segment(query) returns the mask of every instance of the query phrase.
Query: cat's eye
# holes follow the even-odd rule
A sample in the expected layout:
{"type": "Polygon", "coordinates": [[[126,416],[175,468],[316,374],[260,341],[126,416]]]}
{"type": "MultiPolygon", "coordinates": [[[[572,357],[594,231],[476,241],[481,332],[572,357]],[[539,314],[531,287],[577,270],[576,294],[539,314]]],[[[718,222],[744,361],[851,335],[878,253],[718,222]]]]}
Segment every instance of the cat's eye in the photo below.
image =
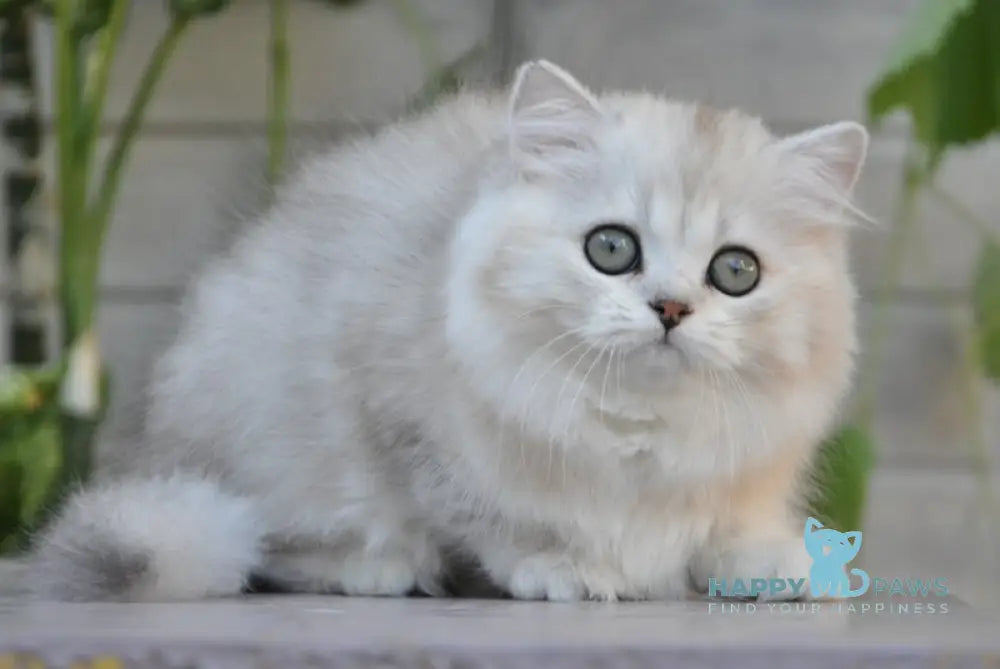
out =
{"type": "Polygon", "coordinates": [[[757,285],[760,279],[760,268],[758,259],[752,251],[742,247],[729,246],[721,249],[714,255],[708,267],[707,278],[708,282],[720,291],[730,296],[737,297],[745,295],[752,291],[757,285]]]}
{"type": "Polygon", "coordinates": [[[596,227],[586,236],[584,246],[585,255],[594,268],[605,274],[616,275],[638,270],[641,260],[641,251],[639,242],[634,233],[624,226],[613,224],[596,227]]]}

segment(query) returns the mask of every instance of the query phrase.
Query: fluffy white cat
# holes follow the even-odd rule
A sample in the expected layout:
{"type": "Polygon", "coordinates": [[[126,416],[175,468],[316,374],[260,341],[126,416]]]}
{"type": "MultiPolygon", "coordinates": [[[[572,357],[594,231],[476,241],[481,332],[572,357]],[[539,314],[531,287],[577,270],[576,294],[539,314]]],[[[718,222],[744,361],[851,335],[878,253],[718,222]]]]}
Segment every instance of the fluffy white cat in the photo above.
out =
{"type": "Polygon", "coordinates": [[[252,577],[294,591],[379,595],[443,594],[453,565],[472,565],[483,579],[518,598],[561,600],[682,597],[714,578],[808,577],[809,560],[801,539],[800,483],[848,385],[855,345],[854,296],[845,249],[849,227],[860,216],[850,197],[868,146],[864,127],[848,121],[777,139],[756,118],[642,94],[595,95],[554,64],[532,61],[504,95],[461,94],[430,112],[329,152],[302,168],[270,212],[194,285],[180,336],[155,369],[146,439],[135,445],[129,476],[78,493],[38,541],[32,581],[39,596],[61,599],[173,600],[240,593],[252,577]]]}

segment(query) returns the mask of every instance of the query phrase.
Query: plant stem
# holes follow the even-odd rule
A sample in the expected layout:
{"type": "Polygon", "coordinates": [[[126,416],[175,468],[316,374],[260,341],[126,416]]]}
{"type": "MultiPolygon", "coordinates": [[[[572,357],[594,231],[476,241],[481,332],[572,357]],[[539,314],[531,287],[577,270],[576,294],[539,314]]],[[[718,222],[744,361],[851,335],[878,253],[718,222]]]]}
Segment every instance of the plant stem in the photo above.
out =
{"type": "Polygon", "coordinates": [[[86,192],[85,166],[81,165],[77,138],[80,104],[79,44],[73,33],[73,0],[59,0],[56,6],[55,23],[56,58],[56,87],[58,171],[58,207],[61,231],[60,248],[60,291],[64,328],[64,340],[68,342],[87,326],[90,311],[80,279],[89,273],[90,259],[78,252],[86,233],[84,212],[86,192]]]}
{"type": "Polygon", "coordinates": [[[113,0],[112,10],[107,24],[100,32],[96,45],[89,55],[87,61],[87,74],[84,87],[83,108],[83,118],[81,122],[81,130],[86,136],[84,154],[81,162],[89,169],[93,162],[93,158],[100,130],[100,122],[103,117],[104,105],[112,68],[130,4],[127,0],[113,0]]]}
{"type": "Polygon", "coordinates": [[[288,7],[287,0],[271,0],[270,39],[270,83],[268,99],[268,135],[269,145],[268,180],[272,188],[277,184],[281,176],[287,142],[287,112],[289,96],[289,79],[290,61],[288,41],[288,7]]]}
{"type": "Polygon", "coordinates": [[[880,284],[876,298],[868,359],[863,369],[860,381],[856,413],[858,424],[869,428],[874,418],[878,387],[878,374],[884,352],[889,320],[889,301],[897,288],[908,237],[915,215],[917,199],[925,179],[925,168],[914,159],[912,144],[903,163],[903,190],[892,218],[892,229],[880,284]]]}
{"type": "MultiPolygon", "coordinates": [[[[58,149],[58,208],[60,220],[60,246],[59,285],[63,327],[63,339],[70,359],[76,351],[89,350],[96,356],[96,346],[79,345],[85,341],[97,342],[92,338],[83,336],[91,327],[95,291],[90,277],[96,277],[97,254],[89,252],[89,239],[92,235],[86,214],[87,182],[88,165],[85,161],[88,134],[81,115],[82,105],[82,73],[79,66],[83,40],[73,30],[75,0],[58,0],[55,15],[56,65],[56,94],[58,149]]],[[[84,479],[89,472],[90,460],[90,445],[86,431],[96,424],[96,411],[87,416],[74,413],[82,403],[78,401],[75,408],[66,403],[67,396],[73,395],[75,400],[99,392],[99,378],[88,379],[77,364],[77,369],[67,369],[60,390],[60,429],[61,451],[60,481],[52,490],[51,501],[55,501],[69,488],[69,484],[84,479]],[[93,387],[84,388],[89,380],[93,387]],[[68,384],[67,376],[74,377],[68,384]]]]}
{"type": "MultiPolygon", "coordinates": [[[[143,118],[145,110],[172,54],[190,22],[190,16],[177,14],[158,42],[130,102],[124,120],[105,164],[102,179],[93,204],[87,211],[87,218],[91,233],[86,253],[97,259],[114,205],[124,165],[143,118]]],[[[92,275],[87,277],[90,287],[96,284],[96,261],[92,275]]]]}

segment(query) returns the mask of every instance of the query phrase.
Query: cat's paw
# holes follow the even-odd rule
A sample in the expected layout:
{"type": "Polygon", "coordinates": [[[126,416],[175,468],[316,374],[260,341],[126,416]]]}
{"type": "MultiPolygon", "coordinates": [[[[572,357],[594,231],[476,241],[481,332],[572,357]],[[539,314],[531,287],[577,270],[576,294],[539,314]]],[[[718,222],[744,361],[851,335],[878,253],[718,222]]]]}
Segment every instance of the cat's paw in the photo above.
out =
{"type": "Polygon", "coordinates": [[[541,553],[521,559],[513,568],[507,587],[512,596],[518,599],[559,601],[565,602],[589,599],[608,601],[614,601],[618,599],[617,590],[612,578],[604,576],[589,569],[578,566],[565,556],[541,553]]]}
{"type": "Polygon", "coordinates": [[[410,561],[401,557],[385,557],[377,559],[365,558],[361,556],[353,556],[341,563],[338,576],[344,594],[368,596],[400,596],[405,595],[417,586],[417,573],[410,561]]]}
{"type": "Polygon", "coordinates": [[[266,581],[275,583],[281,588],[295,592],[326,593],[367,596],[405,596],[423,582],[419,568],[407,557],[400,555],[373,556],[360,553],[339,554],[333,551],[314,550],[296,553],[271,555],[260,575],[266,581]]]}
{"type": "Polygon", "coordinates": [[[730,589],[737,580],[749,588],[756,581],[767,579],[767,587],[756,596],[760,600],[778,600],[811,599],[809,580],[810,558],[802,543],[801,537],[767,542],[742,542],[710,550],[699,556],[692,565],[691,571],[696,590],[703,593],[714,594],[708,591],[709,580],[713,578],[716,583],[724,581],[730,589]]]}

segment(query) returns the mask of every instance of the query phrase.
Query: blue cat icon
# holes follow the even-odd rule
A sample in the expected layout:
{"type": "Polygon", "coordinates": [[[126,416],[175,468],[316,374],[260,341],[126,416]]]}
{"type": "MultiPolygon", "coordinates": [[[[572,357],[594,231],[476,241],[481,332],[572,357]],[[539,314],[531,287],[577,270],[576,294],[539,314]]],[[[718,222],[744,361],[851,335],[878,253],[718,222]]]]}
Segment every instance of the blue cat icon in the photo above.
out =
{"type": "Polygon", "coordinates": [[[849,572],[861,577],[861,586],[853,591],[850,586],[850,577],[846,569],[846,564],[858,555],[862,542],[862,531],[842,532],[824,526],[816,518],[810,517],[806,521],[804,533],[805,548],[814,561],[810,569],[810,590],[813,597],[840,597],[847,598],[860,596],[868,590],[870,585],[869,575],[864,570],[855,568],[849,572]]]}

